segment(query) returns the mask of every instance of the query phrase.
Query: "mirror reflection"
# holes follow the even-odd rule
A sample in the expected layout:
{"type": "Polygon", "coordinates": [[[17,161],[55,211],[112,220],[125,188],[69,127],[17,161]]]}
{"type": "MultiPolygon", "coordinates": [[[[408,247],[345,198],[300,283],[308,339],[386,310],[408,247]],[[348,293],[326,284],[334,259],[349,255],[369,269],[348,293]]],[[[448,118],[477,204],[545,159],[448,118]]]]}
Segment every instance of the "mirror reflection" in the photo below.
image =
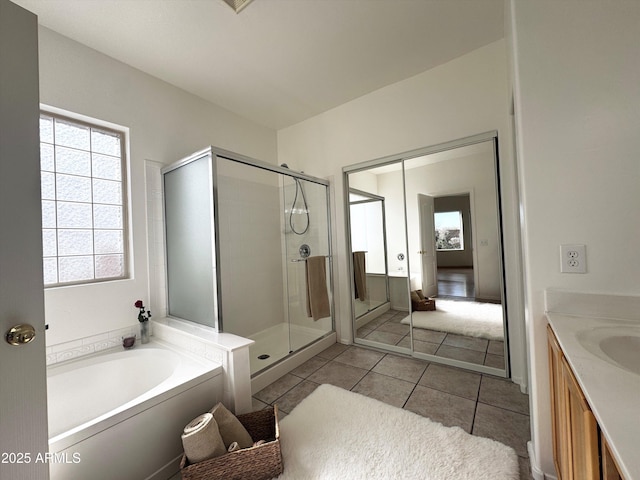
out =
{"type": "MultiPolygon", "coordinates": [[[[350,187],[361,178],[367,178],[368,191],[384,199],[389,293],[389,308],[366,323],[356,321],[356,342],[392,350],[409,349],[414,356],[482,371],[506,370],[504,332],[505,319],[503,307],[503,277],[498,199],[497,164],[494,151],[494,138],[485,141],[436,153],[405,158],[383,166],[376,166],[345,175],[350,187]]],[[[350,215],[351,239],[354,247],[354,229],[361,230],[362,214],[357,218],[352,208],[350,215]]]]}

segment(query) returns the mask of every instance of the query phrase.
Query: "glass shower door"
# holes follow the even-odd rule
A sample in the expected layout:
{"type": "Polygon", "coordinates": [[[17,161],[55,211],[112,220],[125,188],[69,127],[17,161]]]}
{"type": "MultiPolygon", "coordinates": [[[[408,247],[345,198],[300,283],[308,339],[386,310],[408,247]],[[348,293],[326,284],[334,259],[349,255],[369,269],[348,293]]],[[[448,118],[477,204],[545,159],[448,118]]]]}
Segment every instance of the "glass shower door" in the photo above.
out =
{"type": "Polygon", "coordinates": [[[283,175],[282,191],[283,213],[283,246],[285,254],[286,288],[285,307],[287,311],[289,342],[291,353],[299,350],[330,333],[333,329],[331,310],[332,309],[330,264],[330,251],[327,186],[304,179],[292,176],[283,175]]]}

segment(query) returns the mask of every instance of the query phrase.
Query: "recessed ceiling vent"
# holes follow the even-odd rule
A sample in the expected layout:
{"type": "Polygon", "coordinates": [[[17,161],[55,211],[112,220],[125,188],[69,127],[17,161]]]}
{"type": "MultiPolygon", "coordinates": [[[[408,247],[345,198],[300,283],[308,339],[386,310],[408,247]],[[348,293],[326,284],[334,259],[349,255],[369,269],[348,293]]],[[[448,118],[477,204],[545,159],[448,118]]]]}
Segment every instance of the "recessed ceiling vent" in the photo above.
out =
{"type": "Polygon", "coordinates": [[[240,13],[252,0],[222,0],[231,7],[236,13],[240,13]]]}

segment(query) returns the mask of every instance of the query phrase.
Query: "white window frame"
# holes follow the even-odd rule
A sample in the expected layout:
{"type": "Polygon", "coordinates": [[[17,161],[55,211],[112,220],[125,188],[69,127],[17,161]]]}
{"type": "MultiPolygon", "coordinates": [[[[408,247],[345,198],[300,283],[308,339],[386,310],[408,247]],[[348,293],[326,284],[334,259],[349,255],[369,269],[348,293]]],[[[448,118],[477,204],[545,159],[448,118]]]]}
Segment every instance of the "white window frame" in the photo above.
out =
{"type": "MultiPolygon", "coordinates": [[[[92,240],[93,246],[91,255],[81,255],[94,257],[92,278],[74,281],[60,282],[60,275],[59,258],[64,257],[69,257],[73,255],[60,255],[57,247],[56,254],[45,257],[43,252],[43,258],[55,258],[58,263],[57,274],[57,282],[44,284],[44,289],[66,286],[94,284],[113,281],[132,279],[131,268],[130,208],[129,171],[128,153],[129,149],[129,132],[128,128],[53,107],[41,105],[40,117],[50,117],[112,135],[118,135],[120,139],[120,177],[122,220],[122,252],[116,252],[123,255],[122,266],[122,275],[96,278],[95,259],[98,255],[95,250],[95,230],[105,230],[96,228],[93,224],[93,206],[99,202],[90,201],[92,216],[92,240]]],[[[55,228],[57,242],[59,226],[57,222],[55,228]]],[[[99,177],[93,177],[93,171],[89,177],[93,183],[94,178],[99,179],[99,177]]],[[[54,136],[54,150],[56,144],[54,136]]],[[[90,154],[95,153],[89,149],[90,154]]]]}

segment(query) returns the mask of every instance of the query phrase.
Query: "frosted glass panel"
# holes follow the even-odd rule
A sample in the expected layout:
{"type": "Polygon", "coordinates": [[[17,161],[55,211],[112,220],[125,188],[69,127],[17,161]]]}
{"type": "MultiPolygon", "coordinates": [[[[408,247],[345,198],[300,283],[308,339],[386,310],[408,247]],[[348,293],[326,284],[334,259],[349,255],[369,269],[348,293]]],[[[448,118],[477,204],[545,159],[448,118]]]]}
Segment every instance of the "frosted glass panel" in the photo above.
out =
{"type": "Polygon", "coordinates": [[[111,254],[118,253],[123,251],[123,244],[122,231],[116,230],[94,230],[95,248],[95,254],[111,254]]]}
{"type": "Polygon", "coordinates": [[[43,172],[41,174],[41,196],[43,200],[55,200],[55,176],[53,173],[43,172]]]}
{"type": "Polygon", "coordinates": [[[40,139],[44,142],[53,143],[53,118],[49,117],[40,117],[40,139]]]}
{"type": "Polygon", "coordinates": [[[217,326],[217,299],[215,271],[213,214],[211,210],[213,199],[210,168],[212,158],[208,155],[164,174],[168,294],[168,307],[170,315],[210,326],[217,326]]]}
{"type": "Polygon", "coordinates": [[[90,128],[76,124],[72,124],[56,118],[55,123],[55,139],[56,145],[60,145],[79,149],[88,150],[90,149],[90,128]]]}
{"type": "Polygon", "coordinates": [[[91,176],[91,169],[90,154],[89,152],[62,147],[55,147],[55,164],[56,172],[75,175],[87,176],[91,176]]]}
{"type": "Polygon", "coordinates": [[[119,157],[121,154],[120,138],[116,135],[111,134],[104,132],[93,130],[91,135],[92,147],[92,151],[95,152],[119,157]]]}
{"type": "Polygon", "coordinates": [[[102,205],[96,204],[94,207],[94,228],[105,229],[121,229],[123,225],[123,214],[121,206],[109,205],[102,205]]]}
{"type": "Polygon", "coordinates": [[[121,204],[122,200],[121,183],[112,181],[93,179],[93,201],[97,203],[114,204],[121,204]]]}
{"type": "Polygon", "coordinates": [[[92,158],[93,162],[93,168],[92,173],[93,177],[114,180],[121,180],[121,160],[120,158],[102,155],[93,154],[92,158]]]}
{"type": "Polygon", "coordinates": [[[42,202],[42,228],[56,228],[56,211],[55,202],[46,200],[42,202]]]}
{"type": "Polygon", "coordinates": [[[92,228],[92,211],[91,204],[80,203],[57,202],[57,219],[59,228],[83,228],[88,229],[92,228]]]}
{"type": "Polygon", "coordinates": [[[49,284],[58,283],[58,277],[57,258],[44,258],[43,263],[43,270],[44,274],[43,279],[45,284],[49,284]]]}
{"type": "Polygon", "coordinates": [[[59,257],[59,282],[75,282],[93,279],[94,277],[93,256],[78,256],[74,257],[59,257]]]}
{"type": "Polygon", "coordinates": [[[91,255],[93,252],[93,232],[90,230],[58,230],[58,239],[59,255],[91,255]]]}
{"type": "Polygon", "coordinates": [[[44,143],[41,143],[40,146],[41,170],[53,172],[55,167],[54,160],[54,149],[53,145],[48,144],[44,143]]]}
{"type": "Polygon", "coordinates": [[[109,278],[121,276],[124,267],[123,264],[123,255],[101,255],[95,257],[95,278],[109,278]]]}
{"type": "Polygon", "coordinates": [[[53,256],[57,255],[57,246],[56,229],[43,229],[43,256],[47,257],[48,256],[53,256]]]}
{"type": "Polygon", "coordinates": [[[56,186],[57,200],[83,202],[91,202],[91,180],[90,178],[56,174],[56,186]]]}

